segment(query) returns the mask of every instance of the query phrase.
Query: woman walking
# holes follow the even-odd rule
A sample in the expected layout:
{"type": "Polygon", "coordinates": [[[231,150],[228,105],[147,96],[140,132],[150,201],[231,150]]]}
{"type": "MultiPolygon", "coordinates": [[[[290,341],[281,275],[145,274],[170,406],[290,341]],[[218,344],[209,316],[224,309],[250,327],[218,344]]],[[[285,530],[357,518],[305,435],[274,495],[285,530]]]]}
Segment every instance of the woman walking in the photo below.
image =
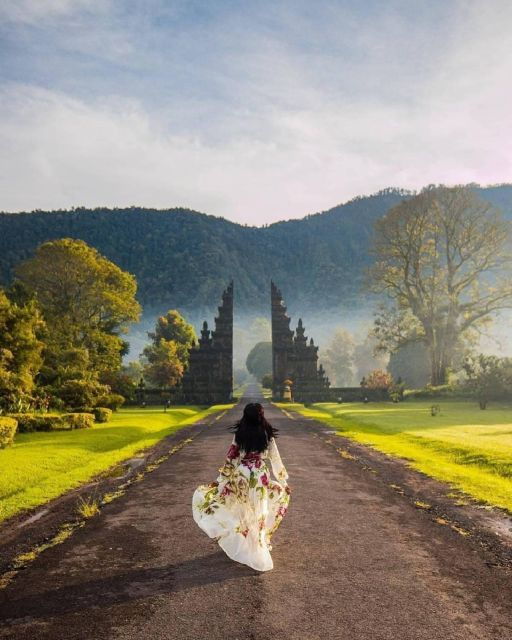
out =
{"type": "Polygon", "coordinates": [[[270,540],[286,512],[290,498],[290,490],[287,484],[288,475],[280,457],[276,442],[277,430],[270,425],[265,418],[262,404],[250,403],[244,409],[243,416],[233,428],[234,437],[216,482],[198,487],[194,493],[192,502],[193,516],[198,526],[211,537],[216,539],[221,547],[230,558],[260,571],[267,571],[273,568],[270,540]],[[269,460],[276,481],[271,479],[267,462],[269,460]]]}

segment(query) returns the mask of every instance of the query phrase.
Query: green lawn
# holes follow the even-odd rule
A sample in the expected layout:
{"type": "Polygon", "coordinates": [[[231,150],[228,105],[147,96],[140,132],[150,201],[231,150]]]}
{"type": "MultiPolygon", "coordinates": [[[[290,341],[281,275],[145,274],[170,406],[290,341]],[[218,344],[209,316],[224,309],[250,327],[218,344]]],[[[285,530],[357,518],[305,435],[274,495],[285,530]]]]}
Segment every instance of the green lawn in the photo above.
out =
{"type": "Polygon", "coordinates": [[[95,425],[93,429],[17,434],[13,446],[0,451],[0,521],[23,510],[36,507],[80,485],[114,465],[153,445],[166,436],[189,424],[217,411],[224,410],[233,405],[219,405],[204,409],[192,406],[172,408],[164,413],[163,408],[126,408],[114,413],[109,423],[95,425]]]}
{"type": "Polygon", "coordinates": [[[320,420],[332,426],[339,434],[375,448],[383,452],[409,460],[412,467],[449,484],[484,502],[512,511],[512,406],[498,403],[492,404],[485,410],[480,410],[476,402],[408,400],[399,404],[388,403],[350,404],[318,403],[306,408],[302,405],[292,404],[279,404],[283,408],[297,411],[306,416],[320,420]],[[440,405],[441,413],[433,418],[429,412],[433,403],[440,405]]]}

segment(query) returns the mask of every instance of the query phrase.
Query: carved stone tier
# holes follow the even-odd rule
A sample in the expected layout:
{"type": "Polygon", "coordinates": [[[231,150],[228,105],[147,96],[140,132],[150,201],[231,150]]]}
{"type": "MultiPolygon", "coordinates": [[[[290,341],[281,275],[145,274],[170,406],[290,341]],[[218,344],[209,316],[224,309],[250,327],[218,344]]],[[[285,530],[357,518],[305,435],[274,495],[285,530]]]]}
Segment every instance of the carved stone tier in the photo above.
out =
{"type": "Polygon", "coordinates": [[[293,399],[299,402],[311,402],[327,400],[329,396],[328,392],[330,383],[322,366],[318,367],[318,348],[312,339],[308,342],[302,320],[300,318],[295,333],[290,329],[290,319],[287,314],[280,290],[271,281],[272,344],[273,360],[273,399],[278,400],[283,399],[283,392],[286,380],[290,379],[293,399]]]}
{"type": "Polygon", "coordinates": [[[199,404],[204,405],[229,403],[232,397],[233,377],[233,299],[234,287],[232,282],[222,294],[222,303],[218,308],[218,314],[215,320],[215,328],[210,331],[206,320],[203,324],[199,345],[192,348],[189,355],[189,365],[182,382],[183,400],[185,404],[199,404]]]}

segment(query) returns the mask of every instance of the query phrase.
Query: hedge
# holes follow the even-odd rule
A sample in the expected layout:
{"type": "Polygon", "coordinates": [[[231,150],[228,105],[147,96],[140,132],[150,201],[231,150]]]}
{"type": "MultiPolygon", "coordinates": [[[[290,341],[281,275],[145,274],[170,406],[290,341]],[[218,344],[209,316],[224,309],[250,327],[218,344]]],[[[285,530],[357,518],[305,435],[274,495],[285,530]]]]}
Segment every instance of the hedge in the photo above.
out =
{"type": "Polygon", "coordinates": [[[9,446],[13,441],[16,431],[18,427],[18,423],[16,419],[10,417],[6,417],[0,416],[0,449],[9,446]]]}
{"type": "Polygon", "coordinates": [[[18,413],[9,415],[18,422],[18,432],[23,433],[38,431],[66,430],[92,427],[94,423],[94,416],[90,413],[44,414],[18,413]]]}
{"type": "Polygon", "coordinates": [[[68,413],[61,416],[70,429],[92,428],[94,424],[94,415],[91,413],[68,413]]]}
{"type": "Polygon", "coordinates": [[[108,408],[104,407],[94,407],[93,412],[94,416],[97,423],[105,423],[110,421],[112,414],[112,410],[108,408]]]}
{"type": "Polygon", "coordinates": [[[109,408],[113,411],[117,411],[124,403],[125,399],[122,395],[118,394],[111,393],[100,397],[98,400],[98,406],[103,407],[109,408]]]}
{"type": "Polygon", "coordinates": [[[44,414],[22,413],[10,414],[10,416],[18,421],[18,433],[25,433],[37,431],[50,431],[54,429],[65,428],[65,426],[62,421],[62,416],[59,414],[44,414]]]}

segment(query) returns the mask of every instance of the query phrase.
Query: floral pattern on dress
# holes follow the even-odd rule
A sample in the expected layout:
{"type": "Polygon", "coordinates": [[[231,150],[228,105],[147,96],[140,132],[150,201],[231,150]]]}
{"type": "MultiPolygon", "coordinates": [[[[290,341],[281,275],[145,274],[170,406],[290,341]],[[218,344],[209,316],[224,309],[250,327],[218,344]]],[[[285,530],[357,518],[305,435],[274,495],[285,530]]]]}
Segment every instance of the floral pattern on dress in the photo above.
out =
{"type": "Polygon", "coordinates": [[[271,570],[273,566],[270,541],[286,513],[290,499],[290,490],[287,484],[288,475],[281,459],[275,440],[271,440],[267,449],[263,453],[241,451],[233,439],[216,482],[199,486],[194,493],[192,503],[193,516],[198,526],[212,538],[216,539],[221,547],[230,558],[260,571],[271,570]],[[277,480],[272,480],[267,462],[269,462],[273,473],[277,480]]]}

